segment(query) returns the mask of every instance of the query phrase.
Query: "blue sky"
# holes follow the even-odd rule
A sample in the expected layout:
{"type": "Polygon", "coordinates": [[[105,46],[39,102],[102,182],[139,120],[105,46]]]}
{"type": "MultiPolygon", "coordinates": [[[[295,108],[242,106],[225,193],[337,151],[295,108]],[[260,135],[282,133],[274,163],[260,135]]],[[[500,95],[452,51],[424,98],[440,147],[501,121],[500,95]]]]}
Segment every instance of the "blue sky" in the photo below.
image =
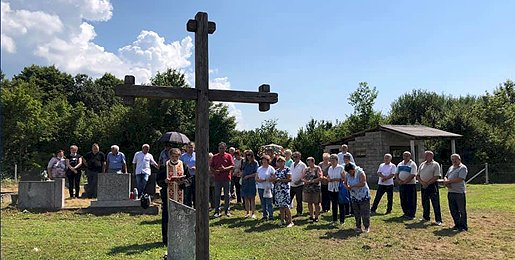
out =
{"type": "Polygon", "coordinates": [[[193,76],[193,60],[191,42],[194,34],[186,32],[185,23],[199,11],[207,11],[211,20],[217,23],[217,30],[209,39],[212,87],[225,89],[254,90],[262,83],[270,84],[273,92],[279,92],[279,103],[272,106],[269,112],[260,114],[256,105],[230,105],[242,129],[251,129],[259,126],[264,119],[278,119],[279,127],[293,135],[311,119],[342,120],[353,111],[347,100],[348,95],[356,89],[360,81],[366,81],[380,92],[374,109],[387,113],[392,102],[400,95],[415,89],[424,89],[455,96],[491,92],[500,83],[508,79],[515,79],[515,21],[513,17],[514,1],[434,1],[423,3],[416,1],[284,1],[183,1],[85,0],[77,1],[81,11],[74,10],[77,6],[64,5],[61,1],[46,1],[55,4],[53,8],[24,1],[2,1],[2,69],[9,76],[19,72],[23,67],[32,63],[44,65],[53,64],[73,74],[84,72],[96,77],[100,69],[110,70],[118,76],[131,73],[142,79],[167,66],[173,65],[193,76]],[[20,35],[6,27],[11,25],[10,18],[27,27],[29,32],[38,29],[24,20],[34,16],[24,16],[18,10],[49,14],[45,21],[49,23],[57,16],[63,25],[56,27],[54,34],[42,33],[20,35]],[[82,39],[90,44],[76,48],[99,58],[83,61],[68,49],[74,49],[74,39],[82,39]],[[38,46],[49,46],[34,52],[24,52],[23,48],[31,48],[17,42],[36,37],[42,38],[38,46]],[[6,44],[5,35],[18,45],[14,53],[6,44]],[[71,43],[69,48],[63,48],[55,38],[71,43]],[[156,44],[157,35],[165,39],[163,44],[156,44]],[[142,31],[155,33],[151,37],[142,31]],[[161,55],[167,49],[171,55],[161,55]],[[175,60],[156,62],[160,59],[175,60]]]}

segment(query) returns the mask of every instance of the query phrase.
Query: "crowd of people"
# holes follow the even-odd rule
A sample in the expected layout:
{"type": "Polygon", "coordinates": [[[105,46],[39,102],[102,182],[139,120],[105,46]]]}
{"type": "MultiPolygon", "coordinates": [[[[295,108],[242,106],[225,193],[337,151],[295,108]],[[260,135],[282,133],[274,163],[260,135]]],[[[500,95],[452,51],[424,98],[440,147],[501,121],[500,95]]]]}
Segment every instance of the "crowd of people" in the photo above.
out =
{"type": "MultiPolygon", "coordinates": [[[[454,224],[453,230],[462,231],[468,230],[467,224],[465,179],[468,172],[459,154],[450,155],[452,163],[443,179],[441,165],[434,160],[433,151],[426,151],[424,160],[418,167],[409,151],[403,152],[403,160],[396,165],[392,161],[392,155],[387,153],[375,174],[378,178],[378,188],[371,206],[371,194],[365,171],[356,164],[346,145],[342,145],[339,154],[324,153],[322,161],[318,165],[313,157],[309,157],[303,162],[301,152],[286,149],[278,152],[268,148],[263,154],[256,154],[251,150],[240,151],[221,142],[218,146],[218,153],[209,155],[209,190],[210,207],[215,218],[223,216],[231,217],[231,198],[244,208],[245,218],[256,219],[256,195],[261,205],[262,221],[275,220],[274,209],[279,209],[280,226],[294,227],[294,219],[303,216],[304,203],[307,203],[309,222],[314,223],[319,222],[321,213],[332,211],[332,225],[344,225],[346,216],[353,215],[356,223],[355,231],[368,233],[370,229],[370,216],[376,213],[383,195],[387,193],[387,203],[386,214],[392,213],[394,184],[398,185],[401,206],[403,214],[401,218],[412,220],[416,217],[417,197],[417,183],[420,183],[423,212],[421,221],[430,221],[430,205],[432,204],[436,226],[442,225],[439,191],[441,185],[447,187],[449,208],[454,224]],[[292,216],[292,210],[295,206],[295,215],[292,216]],[[222,209],[221,204],[222,198],[224,202],[222,209]]],[[[157,163],[149,152],[150,147],[147,143],[135,154],[132,162],[139,196],[143,195],[153,165],[158,171],[156,180],[161,189],[161,198],[168,198],[195,208],[195,185],[196,171],[195,146],[191,141],[181,150],[167,143],[160,154],[157,163]]],[[[48,164],[48,172],[52,178],[67,178],[71,198],[79,197],[81,165],[86,168],[87,182],[85,196],[89,198],[95,198],[98,173],[128,173],[125,156],[116,145],[111,146],[111,151],[106,155],[101,152],[98,145],[94,144],[90,152],[81,157],[78,153],[78,147],[72,144],[70,152],[65,158],[63,150],[58,151],[48,164]]],[[[163,211],[163,242],[166,243],[167,203],[162,203],[163,211]]]]}

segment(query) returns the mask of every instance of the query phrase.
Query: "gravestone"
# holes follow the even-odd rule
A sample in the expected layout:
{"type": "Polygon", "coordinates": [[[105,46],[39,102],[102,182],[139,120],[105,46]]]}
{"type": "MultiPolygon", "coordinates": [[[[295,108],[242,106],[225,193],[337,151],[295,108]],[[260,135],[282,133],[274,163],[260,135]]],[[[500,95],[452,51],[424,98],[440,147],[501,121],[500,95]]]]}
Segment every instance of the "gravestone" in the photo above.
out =
{"type": "Polygon", "coordinates": [[[140,200],[132,200],[129,198],[131,190],[130,188],[131,184],[131,174],[107,173],[99,173],[98,177],[97,200],[91,201],[90,207],[85,211],[94,213],[99,211],[102,213],[125,212],[137,214],[147,214],[158,215],[158,208],[152,205],[146,209],[142,209],[140,200]]]}
{"type": "Polygon", "coordinates": [[[139,206],[139,201],[129,200],[130,190],[130,186],[131,174],[105,173],[99,173],[98,177],[97,200],[91,202],[91,207],[124,207],[139,206]]]}
{"type": "Polygon", "coordinates": [[[64,206],[64,178],[56,178],[55,180],[45,181],[23,181],[19,182],[18,187],[19,198],[18,199],[18,208],[22,210],[27,209],[32,209],[54,211],[61,210],[64,206]]]}
{"type": "Polygon", "coordinates": [[[168,238],[167,251],[168,259],[195,259],[195,240],[196,242],[195,228],[196,220],[195,209],[184,205],[173,200],[168,200],[168,204],[169,208],[168,213],[169,218],[168,223],[168,238]]]}

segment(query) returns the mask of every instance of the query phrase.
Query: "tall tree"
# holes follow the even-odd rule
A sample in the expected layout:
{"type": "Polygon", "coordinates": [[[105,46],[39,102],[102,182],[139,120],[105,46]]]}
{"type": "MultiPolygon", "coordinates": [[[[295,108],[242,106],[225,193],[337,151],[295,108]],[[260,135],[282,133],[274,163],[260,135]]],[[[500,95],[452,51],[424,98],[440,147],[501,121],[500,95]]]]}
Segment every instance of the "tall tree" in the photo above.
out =
{"type": "Polygon", "coordinates": [[[64,96],[73,89],[74,83],[73,79],[71,75],[60,71],[54,66],[44,66],[32,65],[24,68],[20,74],[14,76],[13,79],[28,82],[32,81],[38,88],[42,92],[41,98],[44,103],[56,97],[60,96],[64,96]]]}
{"type": "Polygon", "coordinates": [[[391,110],[388,121],[393,124],[420,124],[432,127],[436,127],[438,124],[438,120],[441,119],[449,108],[450,104],[450,97],[433,92],[424,90],[413,90],[412,92],[402,95],[391,104],[391,110]]]}
{"type": "Polygon", "coordinates": [[[277,120],[265,120],[261,125],[261,126],[253,130],[244,130],[237,133],[231,141],[232,144],[244,150],[248,149],[252,149],[256,154],[260,146],[270,144],[277,144],[282,146],[286,148],[291,145],[291,139],[286,131],[277,129],[277,120]]]}
{"type": "Polygon", "coordinates": [[[306,125],[306,126],[300,129],[292,143],[295,150],[299,151],[303,155],[304,159],[310,156],[314,157],[316,160],[318,162],[322,160],[323,149],[322,144],[326,142],[331,140],[331,130],[333,127],[333,123],[326,121],[318,121],[312,118],[306,125]]]}
{"type": "Polygon", "coordinates": [[[353,113],[349,116],[347,120],[349,123],[349,130],[352,132],[359,132],[378,125],[382,121],[382,117],[381,113],[373,110],[373,106],[378,95],[378,92],[375,87],[370,87],[367,82],[360,82],[358,88],[352,93],[350,95],[348,99],[350,104],[354,107],[353,113]]]}

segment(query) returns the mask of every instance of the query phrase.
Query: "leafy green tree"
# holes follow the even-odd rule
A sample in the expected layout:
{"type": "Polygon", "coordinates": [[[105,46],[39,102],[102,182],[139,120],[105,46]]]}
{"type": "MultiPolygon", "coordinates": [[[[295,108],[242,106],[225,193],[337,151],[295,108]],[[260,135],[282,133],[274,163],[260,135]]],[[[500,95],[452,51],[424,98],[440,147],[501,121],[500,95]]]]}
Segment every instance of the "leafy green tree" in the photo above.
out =
{"type": "Polygon", "coordinates": [[[312,118],[306,125],[306,126],[300,129],[292,143],[295,150],[301,152],[304,159],[310,156],[314,157],[317,162],[321,162],[324,148],[323,148],[322,144],[331,140],[331,130],[333,127],[333,123],[326,121],[318,121],[312,118]]]}
{"type": "Polygon", "coordinates": [[[378,93],[375,87],[370,87],[367,82],[360,82],[358,87],[348,98],[350,106],[351,104],[354,108],[354,112],[347,118],[349,130],[352,132],[357,132],[361,131],[377,126],[382,120],[382,116],[380,112],[376,112],[373,110],[373,106],[377,97],[378,93]]]}
{"type": "Polygon", "coordinates": [[[38,87],[38,91],[41,92],[41,99],[43,103],[60,96],[64,96],[68,93],[71,92],[74,87],[74,83],[73,79],[71,75],[60,71],[54,66],[44,66],[32,65],[24,68],[20,74],[14,76],[12,80],[20,80],[26,82],[32,82],[38,87]]]}
{"type": "Polygon", "coordinates": [[[2,115],[3,120],[2,124],[3,134],[3,155],[2,162],[3,168],[7,170],[11,169],[14,163],[18,163],[20,171],[33,166],[32,154],[40,148],[36,145],[41,142],[50,140],[55,132],[55,128],[51,125],[48,112],[44,110],[42,101],[37,87],[33,81],[26,82],[22,80],[14,80],[7,84],[3,84],[1,91],[2,115]]]}
{"type": "Polygon", "coordinates": [[[277,129],[277,120],[265,120],[261,125],[261,126],[253,130],[247,130],[239,131],[234,137],[231,141],[231,144],[234,145],[242,150],[246,150],[249,149],[257,153],[259,149],[262,145],[273,144],[277,144],[282,146],[285,148],[290,147],[292,139],[288,135],[287,131],[277,129]]]}
{"type": "Polygon", "coordinates": [[[450,106],[451,98],[447,96],[424,90],[414,90],[410,93],[406,93],[395,100],[391,105],[391,111],[388,120],[391,124],[420,124],[432,127],[436,127],[438,124],[438,120],[443,117],[450,106]]]}

